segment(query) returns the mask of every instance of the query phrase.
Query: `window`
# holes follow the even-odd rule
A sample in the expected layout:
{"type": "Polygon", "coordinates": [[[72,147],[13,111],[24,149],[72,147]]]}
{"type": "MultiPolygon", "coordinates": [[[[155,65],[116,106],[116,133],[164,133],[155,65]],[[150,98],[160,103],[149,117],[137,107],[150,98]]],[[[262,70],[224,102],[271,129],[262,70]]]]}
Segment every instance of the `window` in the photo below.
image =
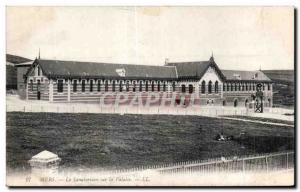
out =
{"type": "Polygon", "coordinates": [[[145,91],[148,92],[148,81],[146,81],[145,85],[146,83],[145,87],[145,91]]]}
{"type": "Polygon", "coordinates": [[[142,81],[140,81],[139,86],[139,91],[142,92],[142,81]]]}
{"type": "Polygon", "coordinates": [[[173,82],[172,85],[173,92],[175,92],[176,86],[175,82],[173,82]]]}
{"type": "Polygon", "coordinates": [[[90,80],[90,92],[93,92],[93,80],[90,80]]]}
{"type": "Polygon", "coordinates": [[[215,84],[215,93],[218,93],[218,88],[219,84],[218,86],[218,81],[216,81],[215,84]]]}
{"type": "Polygon", "coordinates": [[[97,91],[100,92],[101,90],[101,84],[100,80],[98,80],[97,87],[97,91]]]}
{"type": "Polygon", "coordinates": [[[151,87],[151,91],[154,92],[154,82],[152,81],[151,87]]]}
{"type": "Polygon", "coordinates": [[[205,86],[205,81],[202,81],[201,86],[201,93],[204,94],[205,93],[205,89],[206,85],[205,86]]]}
{"type": "Polygon", "coordinates": [[[135,92],[136,90],[136,83],[137,82],[133,81],[133,90],[131,91],[135,92]]]}
{"type": "Polygon", "coordinates": [[[249,85],[249,89],[251,92],[252,88],[252,85],[250,83],[249,85]]]}
{"type": "Polygon", "coordinates": [[[262,84],[262,87],[264,91],[265,89],[265,84],[262,84]]]}
{"type": "Polygon", "coordinates": [[[254,83],[253,86],[253,91],[257,90],[255,89],[256,87],[254,83]]]}
{"type": "Polygon", "coordinates": [[[63,80],[58,80],[57,87],[58,92],[63,92],[63,80]]]}
{"type": "Polygon", "coordinates": [[[123,81],[120,81],[119,86],[119,91],[122,92],[123,91],[122,82],[123,81]]]}
{"type": "Polygon", "coordinates": [[[235,86],[234,90],[237,91],[237,84],[235,82],[235,86]]]}
{"type": "Polygon", "coordinates": [[[234,89],[234,85],[232,83],[231,85],[231,91],[235,90],[234,89]]]}
{"type": "Polygon", "coordinates": [[[270,84],[267,84],[268,90],[270,90],[270,84]]]}
{"type": "Polygon", "coordinates": [[[246,90],[245,89],[245,87],[243,83],[242,85],[241,88],[242,86],[242,91],[246,90]]]}
{"type": "Polygon", "coordinates": [[[37,80],[37,91],[40,91],[40,80],[37,80]]]}
{"type": "Polygon", "coordinates": [[[115,81],[112,81],[112,92],[115,92],[115,81]]]}
{"type": "Polygon", "coordinates": [[[248,91],[248,84],[246,84],[245,89],[246,87],[246,91],[248,91]]]}
{"type": "Polygon", "coordinates": [[[77,92],[77,80],[74,80],[73,83],[73,92],[77,92]]]}
{"type": "Polygon", "coordinates": [[[224,83],[223,86],[223,91],[226,91],[226,87],[224,83]]]}
{"type": "Polygon", "coordinates": [[[40,66],[37,67],[38,75],[39,77],[40,75],[40,66]]]}
{"type": "Polygon", "coordinates": [[[108,81],[105,81],[105,92],[109,91],[108,90],[108,81]]]}
{"type": "Polygon", "coordinates": [[[186,86],[185,85],[181,85],[182,94],[183,93],[187,92],[186,91],[186,86]]]}
{"type": "Polygon", "coordinates": [[[30,91],[33,91],[33,80],[31,78],[30,83],[30,91]]]}
{"type": "Polygon", "coordinates": [[[157,91],[160,92],[160,82],[158,80],[157,87],[157,91]]]}
{"type": "Polygon", "coordinates": [[[126,81],[126,92],[130,91],[129,90],[129,81],[126,81]]]}
{"type": "Polygon", "coordinates": [[[190,84],[188,88],[189,88],[189,94],[192,94],[194,90],[194,89],[193,85],[190,84]]]}
{"type": "Polygon", "coordinates": [[[212,92],[212,83],[213,82],[209,81],[208,86],[208,93],[211,94],[212,92]]]}
{"type": "Polygon", "coordinates": [[[166,90],[166,82],[164,82],[163,85],[163,92],[167,91],[166,90]]]}
{"type": "Polygon", "coordinates": [[[85,92],[85,80],[82,80],[82,92],[85,92]]]}

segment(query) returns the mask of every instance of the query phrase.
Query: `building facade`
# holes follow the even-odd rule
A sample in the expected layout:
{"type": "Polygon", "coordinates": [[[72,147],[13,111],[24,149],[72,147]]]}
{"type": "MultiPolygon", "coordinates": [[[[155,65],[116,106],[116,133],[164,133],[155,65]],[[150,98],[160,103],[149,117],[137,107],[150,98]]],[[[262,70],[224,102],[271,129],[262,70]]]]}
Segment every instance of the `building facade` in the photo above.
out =
{"type": "MultiPolygon", "coordinates": [[[[192,96],[194,99],[194,104],[202,106],[209,106],[213,105],[241,107],[252,105],[258,84],[262,84],[263,98],[265,107],[272,107],[272,82],[262,71],[250,71],[220,70],[212,56],[208,61],[186,62],[171,63],[166,62],[164,66],[152,66],[83,62],[36,59],[26,74],[26,99],[31,100],[41,100],[53,102],[91,102],[98,103],[101,95],[110,93],[113,95],[117,93],[127,94],[128,98],[132,98],[137,92],[143,98],[147,98],[151,93],[171,95],[177,95],[173,99],[184,98],[187,102],[192,96]]],[[[108,97],[107,100],[112,99],[108,97]]]]}

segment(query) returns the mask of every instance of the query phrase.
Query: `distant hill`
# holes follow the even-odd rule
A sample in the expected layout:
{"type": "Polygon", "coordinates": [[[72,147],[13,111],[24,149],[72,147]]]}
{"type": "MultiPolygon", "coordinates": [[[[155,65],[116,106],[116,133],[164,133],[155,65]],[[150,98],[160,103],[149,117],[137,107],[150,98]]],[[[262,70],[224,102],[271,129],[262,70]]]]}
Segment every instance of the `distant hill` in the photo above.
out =
{"type": "Polygon", "coordinates": [[[23,63],[31,61],[30,59],[15,55],[7,54],[6,55],[6,89],[8,90],[13,89],[17,89],[17,69],[15,65],[16,64],[23,63]]]}
{"type": "Polygon", "coordinates": [[[273,103],[275,107],[292,107],[294,106],[295,98],[294,76],[294,70],[263,70],[264,73],[274,82],[273,91],[273,103]]]}
{"type": "Polygon", "coordinates": [[[6,55],[6,61],[11,63],[16,64],[27,62],[32,61],[31,59],[30,61],[30,59],[15,55],[7,54],[6,55]]]}

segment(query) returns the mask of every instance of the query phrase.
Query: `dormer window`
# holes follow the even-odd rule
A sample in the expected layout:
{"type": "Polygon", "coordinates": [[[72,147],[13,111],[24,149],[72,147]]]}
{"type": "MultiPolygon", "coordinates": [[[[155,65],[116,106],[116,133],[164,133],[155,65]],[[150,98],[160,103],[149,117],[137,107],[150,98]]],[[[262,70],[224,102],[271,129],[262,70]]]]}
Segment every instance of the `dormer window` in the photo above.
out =
{"type": "Polygon", "coordinates": [[[233,77],[238,80],[241,80],[241,78],[240,74],[233,74],[233,77]]]}

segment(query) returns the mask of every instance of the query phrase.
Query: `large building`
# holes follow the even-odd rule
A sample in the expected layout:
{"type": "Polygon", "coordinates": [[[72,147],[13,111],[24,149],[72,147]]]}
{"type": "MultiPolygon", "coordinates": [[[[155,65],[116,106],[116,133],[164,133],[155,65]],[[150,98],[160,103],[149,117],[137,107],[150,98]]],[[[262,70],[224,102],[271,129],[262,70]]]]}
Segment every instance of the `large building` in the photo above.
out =
{"type": "Polygon", "coordinates": [[[195,104],[200,105],[241,106],[246,106],[253,101],[256,91],[258,82],[263,85],[262,89],[264,98],[264,104],[267,108],[272,106],[272,81],[261,71],[247,71],[225,70],[219,69],[212,56],[208,61],[186,62],[166,62],[164,66],[152,66],[138,65],[83,62],[67,61],[36,59],[31,67],[27,72],[25,80],[27,84],[26,95],[26,99],[31,100],[43,100],[53,102],[99,102],[99,97],[105,93],[123,93],[131,96],[139,92],[145,99],[149,93],[170,94],[175,94],[180,97],[186,97],[195,96],[196,100],[195,104]]]}

